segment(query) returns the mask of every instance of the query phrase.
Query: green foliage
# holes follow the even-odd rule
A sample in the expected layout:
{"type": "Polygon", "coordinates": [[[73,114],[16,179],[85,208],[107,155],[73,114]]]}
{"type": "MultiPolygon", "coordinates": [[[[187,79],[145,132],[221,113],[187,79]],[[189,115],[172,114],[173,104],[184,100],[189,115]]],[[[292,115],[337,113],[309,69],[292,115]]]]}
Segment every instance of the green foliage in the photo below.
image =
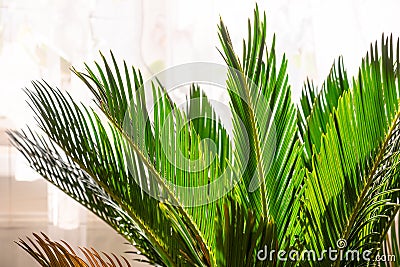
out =
{"type": "MultiPolygon", "coordinates": [[[[257,259],[257,252],[265,247],[274,250],[313,250],[319,258],[328,247],[337,248],[339,239],[347,243],[338,250],[344,254],[350,251],[370,251],[373,259],[384,252],[399,255],[398,237],[399,183],[400,124],[399,41],[395,49],[391,38],[383,38],[379,49],[376,43],[363,60],[357,76],[349,81],[341,58],[335,63],[320,91],[316,90],[311,81],[307,81],[299,107],[293,103],[288,79],[286,58],[278,59],[275,52],[275,36],[270,46],[266,43],[266,18],[255,8],[253,21],[248,23],[248,37],[243,42],[243,55],[240,59],[235,51],[225,24],[221,21],[219,27],[222,55],[229,69],[226,83],[229,96],[233,127],[231,135],[205,93],[196,84],[191,87],[186,109],[179,108],[161,83],[151,83],[151,92],[142,91],[144,83],[140,71],[124,63],[121,70],[112,53],[110,62],[101,54],[102,63],[95,63],[93,68],[86,65],[86,72],[72,71],[85,83],[92,93],[97,107],[87,107],[44,82],[33,82],[34,89],[26,91],[40,129],[37,133],[29,130],[9,133],[13,142],[28,160],[32,167],[46,179],[105,221],[139,250],[153,264],[169,266],[373,266],[373,262],[339,259],[320,262],[304,260],[285,261],[276,255],[266,261],[257,259]],[[234,188],[220,199],[214,197],[221,192],[209,189],[221,176],[226,186],[233,181],[238,181],[234,188]],[[201,196],[211,201],[196,206],[196,196],[187,191],[176,190],[177,186],[188,188],[203,188],[201,196]],[[155,109],[150,111],[146,105],[149,97],[153,99],[155,109]]],[[[40,264],[43,260],[27,244],[20,243],[40,264]]],[[[39,237],[40,246],[56,246],[48,240],[43,243],[39,237]]],[[[70,253],[60,248],[55,253],[70,253]]]]}

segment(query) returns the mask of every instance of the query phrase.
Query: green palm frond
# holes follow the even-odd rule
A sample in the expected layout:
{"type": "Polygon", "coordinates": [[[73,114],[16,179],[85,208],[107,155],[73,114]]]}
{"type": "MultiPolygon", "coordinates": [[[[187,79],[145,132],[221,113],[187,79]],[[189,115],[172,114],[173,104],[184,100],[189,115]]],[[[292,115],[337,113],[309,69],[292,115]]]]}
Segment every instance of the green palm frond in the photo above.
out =
{"type": "Polygon", "coordinates": [[[321,143],[321,138],[323,134],[325,134],[330,115],[337,106],[339,98],[341,97],[344,92],[349,90],[350,86],[344,66],[342,57],[339,57],[337,63],[334,63],[328,76],[321,89],[318,93],[312,82],[308,80],[305,84],[300,102],[301,106],[298,113],[298,124],[300,137],[304,145],[304,156],[305,164],[310,170],[312,154],[319,153],[321,143]]]}
{"type": "Polygon", "coordinates": [[[244,44],[243,62],[240,62],[234,51],[228,32],[222,20],[219,29],[225,60],[228,66],[234,69],[230,74],[227,84],[235,116],[234,115],[235,144],[238,148],[235,155],[236,168],[246,168],[243,175],[244,193],[248,199],[247,207],[253,210],[257,218],[271,216],[276,222],[279,241],[283,240],[287,227],[292,223],[291,218],[292,214],[296,214],[295,193],[302,179],[302,173],[299,157],[301,149],[297,137],[297,129],[296,110],[291,98],[286,71],[287,61],[284,56],[279,67],[276,63],[274,40],[269,51],[266,46],[266,19],[261,20],[257,8],[254,14],[254,26],[252,31],[250,21],[248,42],[244,44]],[[249,140],[248,146],[243,145],[243,134],[247,135],[249,140]],[[259,189],[253,186],[260,183],[259,189]],[[246,153],[249,157],[247,163],[246,153]],[[274,151],[275,146],[279,149],[274,151]],[[264,60],[264,50],[266,55],[264,60]]]}
{"type": "Polygon", "coordinates": [[[12,140],[14,144],[23,154],[28,160],[31,166],[48,181],[60,189],[65,193],[77,201],[115,229],[130,242],[135,245],[137,249],[147,256],[152,262],[163,262],[154,249],[152,243],[148,240],[143,232],[133,219],[128,215],[94,179],[61,151],[54,146],[54,144],[42,137],[36,136],[31,132],[27,133],[23,132],[15,132],[11,134],[12,140]]]}
{"type": "Polygon", "coordinates": [[[217,260],[218,266],[235,266],[239,267],[246,266],[276,266],[276,257],[271,261],[267,261],[263,262],[258,260],[257,255],[259,248],[266,246],[270,248],[277,248],[276,225],[272,220],[262,218],[258,220],[255,215],[251,210],[247,210],[240,204],[231,200],[226,203],[218,210],[216,234],[220,237],[217,241],[218,256],[217,260]],[[238,240],[242,241],[240,245],[237,244],[238,240]]]}
{"type": "MultiPolygon", "coordinates": [[[[34,84],[36,90],[27,92],[37,112],[36,117],[40,127],[55,144],[65,151],[66,155],[82,169],[109,194],[113,201],[132,218],[151,241],[151,243],[164,262],[188,261],[173,253],[174,252],[185,251],[185,255],[194,256],[193,262],[200,261],[200,257],[206,257],[207,253],[201,245],[193,241],[200,238],[195,236],[190,239],[187,235],[193,235],[191,229],[185,228],[185,232],[171,232],[171,228],[175,228],[174,223],[178,221],[163,215],[157,200],[144,193],[137,181],[153,181],[153,185],[149,183],[150,189],[168,201],[166,192],[160,192],[161,183],[156,183],[158,177],[147,179],[151,175],[155,175],[159,173],[145,172],[148,163],[138,160],[133,163],[138,167],[136,173],[129,171],[127,165],[132,163],[127,161],[143,157],[136,152],[136,148],[132,148],[132,144],[111,124],[104,124],[96,114],[87,110],[82,111],[74,101],[57,90],[38,82],[34,84]],[[176,234],[181,238],[161,240],[170,236],[176,234]],[[150,220],[142,221],[147,218],[157,218],[157,220],[150,220]],[[180,246],[180,251],[174,248],[180,246]],[[127,158],[123,155],[132,155],[127,158]]],[[[172,209],[183,208],[167,205],[172,209]]]]}
{"type": "MultiPolygon", "coordinates": [[[[353,90],[344,92],[339,99],[337,106],[330,115],[325,134],[322,134],[320,152],[313,155],[312,170],[307,173],[304,195],[304,227],[305,241],[309,247],[321,252],[326,247],[336,247],[336,242],[340,239],[347,240],[347,247],[343,248],[344,252],[351,249],[362,250],[370,249],[373,251],[379,248],[382,232],[386,229],[385,224],[389,223],[396,214],[399,202],[398,144],[399,146],[398,127],[400,112],[397,101],[399,93],[398,81],[394,74],[394,66],[398,64],[398,50],[396,55],[397,59],[393,58],[392,41],[385,40],[382,44],[381,58],[379,58],[377,46],[371,49],[370,54],[363,61],[358,79],[353,81],[353,90]]],[[[343,265],[347,262],[336,260],[336,266],[343,265]]]]}
{"type": "MultiPolygon", "coordinates": [[[[131,79],[124,62],[126,84],[122,83],[121,76],[113,55],[111,55],[114,63],[114,71],[119,80],[118,87],[115,81],[111,68],[104,57],[103,58],[105,68],[109,76],[107,80],[98,64],[98,75],[101,79],[87,66],[87,74],[74,71],[87,84],[91,86],[91,90],[98,96],[98,104],[116,128],[131,142],[135,145],[148,162],[155,167],[150,166],[159,176],[171,183],[172,189],[175,185],[182,186],[206,186],[213,183],[214,179],[218,178],[227,168],[227,162],[231,156],[230,151],[230,140],[227,133],[204,93],[200,92],[199,88],[195,86],[191,87],[188,111],[187,115],[183,114],[171,101],[164,88],[157,89],[153,84],[154,118],[151,126],[149,114],[145,106],[145,94],[143,90],[143,81],[140,74],[133,69],[133,77],[131,79]],[[187,171],[191,169],[176,160],[180,159],[171,155],[177,151],[181,152],[183,158],[197,159],[201,156],[206,159],[200,159],[198,169],[211,160],[206,158],[216,158],[208,167],[199,172],[187,171]],[[208,146],[201,148],[203,139],[211,139],[216,148],[221,147],[222,151],[208,151],[208,146]],[[119,104],[114,104],[113,95],[120,99],[119,104]],[[174,128],[179,129],[179,135],[173,136],[174,128]],[[172,154],[163,153],[166,149],[172,154]],[[132,126],[123,128],[124,124],[132,126]],[[135,81],[133,86],[131,80],[135,81]],[[143,135],[147,139],[142,139],[143,135]],[[94,81],[95,86],[91,85],[94,81]]],[[[179,214],[194,228],[193,235],[198,236],[204,235],[206,242],[202,239],[195,241],[203,248],[211,251],[214,243],[214,217],[219,201],[209,201],[207,205],[183,208],[178,204],[179,214]]],[[[214,195],[218,195],[219,191],[211,190],[203,193],[212,200],[214,195]]],[[[186,198],[187,196],[173,196],[168,200],[175,204],[179,203],[179,198],[186,198]]],[[[193,203],[184,203],[189,207],[193,203]]],[[[211,254],[209,261],[213,261],[211,254]]]]}
{"type": "MultiPolygon", "coordinates": [[[[208,170],[214,171],[210,176],[217,178],[223,176],[229,167],[228,162],[231,162],[232,158],[232,146],[230,136],[215,111],[205,93],[197,86],[193,85],[191,88],[189,98],[187,102],[187,119],[200,140],[205,140],[209,139],[215,146],[213,155],[217,157],[208,170]]],[[[202,207],[192,207],[189,210],[200,229],[203,233],[210,247],[215,248],[215,229],[218,224],[215,219],[218,210],[221,205],[221,200],[216,200],[202,207]]],[[[203,174],[207,180],[205,183],[209,184],[213,181],[203,172],[203,174]]],[[[196,183],[192,186],[197,186],[200,184],[196,183]]],[[[194,176],[192,172],[191,177],[194,176]]],[[[214,248],[214,254],[216,251],[214,248]]]]}

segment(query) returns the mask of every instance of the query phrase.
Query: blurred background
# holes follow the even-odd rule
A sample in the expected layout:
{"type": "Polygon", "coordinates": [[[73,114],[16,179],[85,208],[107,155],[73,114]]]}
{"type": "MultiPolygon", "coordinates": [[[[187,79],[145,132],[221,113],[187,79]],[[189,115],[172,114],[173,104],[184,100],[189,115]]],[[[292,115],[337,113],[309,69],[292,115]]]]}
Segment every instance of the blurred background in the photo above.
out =
{"type": "MultiPolygon", "coordinates": [[[[98,249],[119,254],[132,249],[108,227],[31,171],[25,162],[11,146],[5,133],[6,129],[18,129],[27,124],[34,125],[32,114],[26,104],[22,88],[30,87],[30,81],[42,78],[85,102],[90,101],[90,93],[69,70],[72,65],[79,70],[83,70],[83,61],[91,64],[95,60],[100,60],[99,50],[106,54],[111,49],[119,60],[125,59],[129,64],[140,68],[146,77],[172,66],[197,61],[223,63],[218,51],[217,25],[220,15],[228,26],[235,48],[240,51],[243,37],[247,36],[247,18],[252,16],[256,1],[218,0],[189,1],[185,0],[77,0],[73,1],[61,0],[0,0],[0,258],[1,266],[31,266],[34,261],[11,241],[38,231],[47,232],[53,239],[63,239],[75,245],[92,246],[98,249]]],[[[382,33],[392,34],[396,39],[400,34],[400,19],[398,12],[400,5],[399,1],[343,0],[328,1],[306,0],[258,0],[259,9],[267,14],[267,29],[270,41],[274,32],[277,36],[276,46],[278,54],[285,52],[289,62],[289,79],[293,92],[293,101],[298,102],[304,80],[309,76],[318,86],[322,83],[335,59],[343,55],[345,65],[350,75],[354,75],[371,42],[380,39],[382,33]]]]}

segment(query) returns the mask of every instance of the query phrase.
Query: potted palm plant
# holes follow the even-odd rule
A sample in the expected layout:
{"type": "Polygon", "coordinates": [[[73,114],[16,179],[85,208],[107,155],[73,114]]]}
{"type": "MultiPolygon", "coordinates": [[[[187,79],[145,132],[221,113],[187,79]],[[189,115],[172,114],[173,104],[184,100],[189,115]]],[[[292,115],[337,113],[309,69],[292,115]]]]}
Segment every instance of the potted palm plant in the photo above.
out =
{"type": "MultiPolygon", "coordinates": [[[[248,38],[243,43],[243,54],[240,58],[235,51],[222,19],[218,28],[222,54],[227,66],[225,80],[231,114],[232,129],[228,129],[204,92],[196,85],[191,86],[186,109],[179,108],[161,81],[151,82],[150,94],[153,101],[152,112],[147,108],[148,96],[140,71],[123,63],[122,69],[111,53],[111,62],[102,56],[102,65],[97,63],[83,71],[71,70],[88,86],[98,107],[93,108],[80,104],[68,95],[42,81],[33,82],[33,89],[26,90],[42,135],[29,129],[10,133],[12,141],[39,174],[105,221],[145,256],[151,264],[166,266],[363,266],[381,264],[396,266],[399,255],[398,236],[400,137],[399,131],[400,97],[399,41],[394,45],[391,37],[383,37],[380,46],[374,44],[362,62],[357,77],[348,78],[341,58],[335,63],[320,90],[315,89],[311,81],[306,81],[299,107],[292,102],[286,69],[288,63],[285,57],[277,58],[275,51],[275,37],[269,46],[266,41],[266,18],[255,8],[253,22],[249,21],[248,38]],[[222,179],[218,187],[212,187],[218,179],[222,179]],[[184,191],[180,188],[197,188],[184,191]]],[[[17,242],[43,266],[129,266],[129,261],[83,249],[84,256],[78,256],[67,244],[51,241],[49,237],[35,234],[35,240],[17,242]]]]}

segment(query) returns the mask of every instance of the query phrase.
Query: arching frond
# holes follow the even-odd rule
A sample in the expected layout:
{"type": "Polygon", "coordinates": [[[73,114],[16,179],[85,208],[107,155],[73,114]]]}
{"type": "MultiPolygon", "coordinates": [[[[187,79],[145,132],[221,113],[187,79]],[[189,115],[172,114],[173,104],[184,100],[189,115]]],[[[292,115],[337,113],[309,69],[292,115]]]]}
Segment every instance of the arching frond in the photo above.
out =
{"type": "Polygon", "coordinates": [[[326,133],[328,123],[330,115],[337,107],[339,99],[344,93],[350,89],[350,83],[347,77],[347,74],[344,68],[342,57],[339,57],[337,63],[334,63],[329,74],[320,91],[316,93],[317,89],[314,87],[312,82],[308,80],[305,84],[302,94],[301,103],[298,114],[298,121],[300,138],[304,144],[304,156],[305,164],[310,170],[311,166],[311,159],[313,154],[319,153],[321,144],[322,135],[326,133]]]}
{"type": "Polygon", "coordinates": [[[243,179],[244,189],[249,191],[242,193],[248,199],[246,207],[253,210],[257,219],[270,216],[276,221],[278,237],[281,242],[285,237],[286,229],[291,223],[291,216],[298,206],[296,202],[295,195],[302,178],[301,171],[301,166],[298,162],[301,148],[297,138],[297,116],[295,107],[292,101],[286,71],[287,61],[284,56],[279,67],[276,62],[275,49],[275,37],[270,48],[266,47],[266,23],[265,14],[261,20],[257,7],[254,14],[253,29],[249,20],[249,35],[243,49],[243,61],[239,60],[234,51],[227,29],[221,20],[219,28],[219,34],[223,50],[223,56],[228,66],[232,68],[227,84],[231,100],[234,115],[235,147],[235,169],[244,169],[243,179]],[[248,138],[248,145],[242,141],[248,138]]]}
{"type": "Polygon", "coordinates": [[[85,256],[83,257],[78,256],[72,248],[65,241],[57,242],[53,241],[43,233],[40,235],[33,233],[34,239],[27,237],[28,242],[21,239],[16,243],[33,257],[42,267],[131,267],[129,261],[124,256],[118,257],[115,254],[109,255],[103,252],[99,253],[95,249],[79,248],[80,252],[85,256]]]}
{"type": "MultiPolygon", "coordinates": [[[[393,55],[392,40],[383,39],[381,58],[376,47],[371,49],[370,54],[363,60],[358,79],[353,81],[353,89],[344,93],[339,99],[337,106],[330,114],[325,134],[322,135],[320,152],[314,154],[312,162],[312,170],[307,173],[304,195],[304,209],[303,216],[305,221],[303,232],[308,247],[320,251],[328,247],[336,248],[336,242],[340,239],[347,240],[347,245],[342,251],[355,250],[363,251],[369,249],[373,251],[380,248],[381,235],[385,235],[386,226],[396,214],[399,203],[400,177],[398,171],[399,155],[399,123],[400,109],[398,105],[399,87],[398,79],[393,67],[398,65],[399,51],[393,55]]],[[[336,259],[335,266],[347,264],[347,259],[336,259]]]]}
{"type": "MultiPolygon", "coordinates": [[[[63,150],[68,157],[90,176],[108,194],[117,205],[133,219],[146,236],[163,261],[173,263],[179,261],[185,262],[189,259],[179,256],[180,251],[187,250],[186,255],[193,256],[192,260],[201,262],[200,257],[207,255],[204,247],[199,247],[201,244],[190,228],[181,228],[173,226],[179,219],[164,215],[163,211],[159,209],[159,201],[144,192],[140,185],[142,180],[148,184],[149,188],[162,199],[169,201],[167,189],[155,172],[145,171],[153,166],[141,159],[143,158],[122,133],[111,124],[104,124],[96,114],[91,111],[83,110],[71,99],[56,89],[38,82],[34,84],[36,90],[27,92],[37,114],[37,119],[40,127],[49,138],[63,150]],[[128,170],[128,164],[132,164],[129,160],[134,160],[137,172],[128,170]],[[182,229],[176,232],[171,229],[182,229]],[[179,250],[174,248],[179,245],[179,250]],[[169,238],[174,236],[176,233],[176,238],[169,238]]],[[[170,209],[178,209],[174,214],[179,214],[181,207],[166,205],[170,209]]]]}

